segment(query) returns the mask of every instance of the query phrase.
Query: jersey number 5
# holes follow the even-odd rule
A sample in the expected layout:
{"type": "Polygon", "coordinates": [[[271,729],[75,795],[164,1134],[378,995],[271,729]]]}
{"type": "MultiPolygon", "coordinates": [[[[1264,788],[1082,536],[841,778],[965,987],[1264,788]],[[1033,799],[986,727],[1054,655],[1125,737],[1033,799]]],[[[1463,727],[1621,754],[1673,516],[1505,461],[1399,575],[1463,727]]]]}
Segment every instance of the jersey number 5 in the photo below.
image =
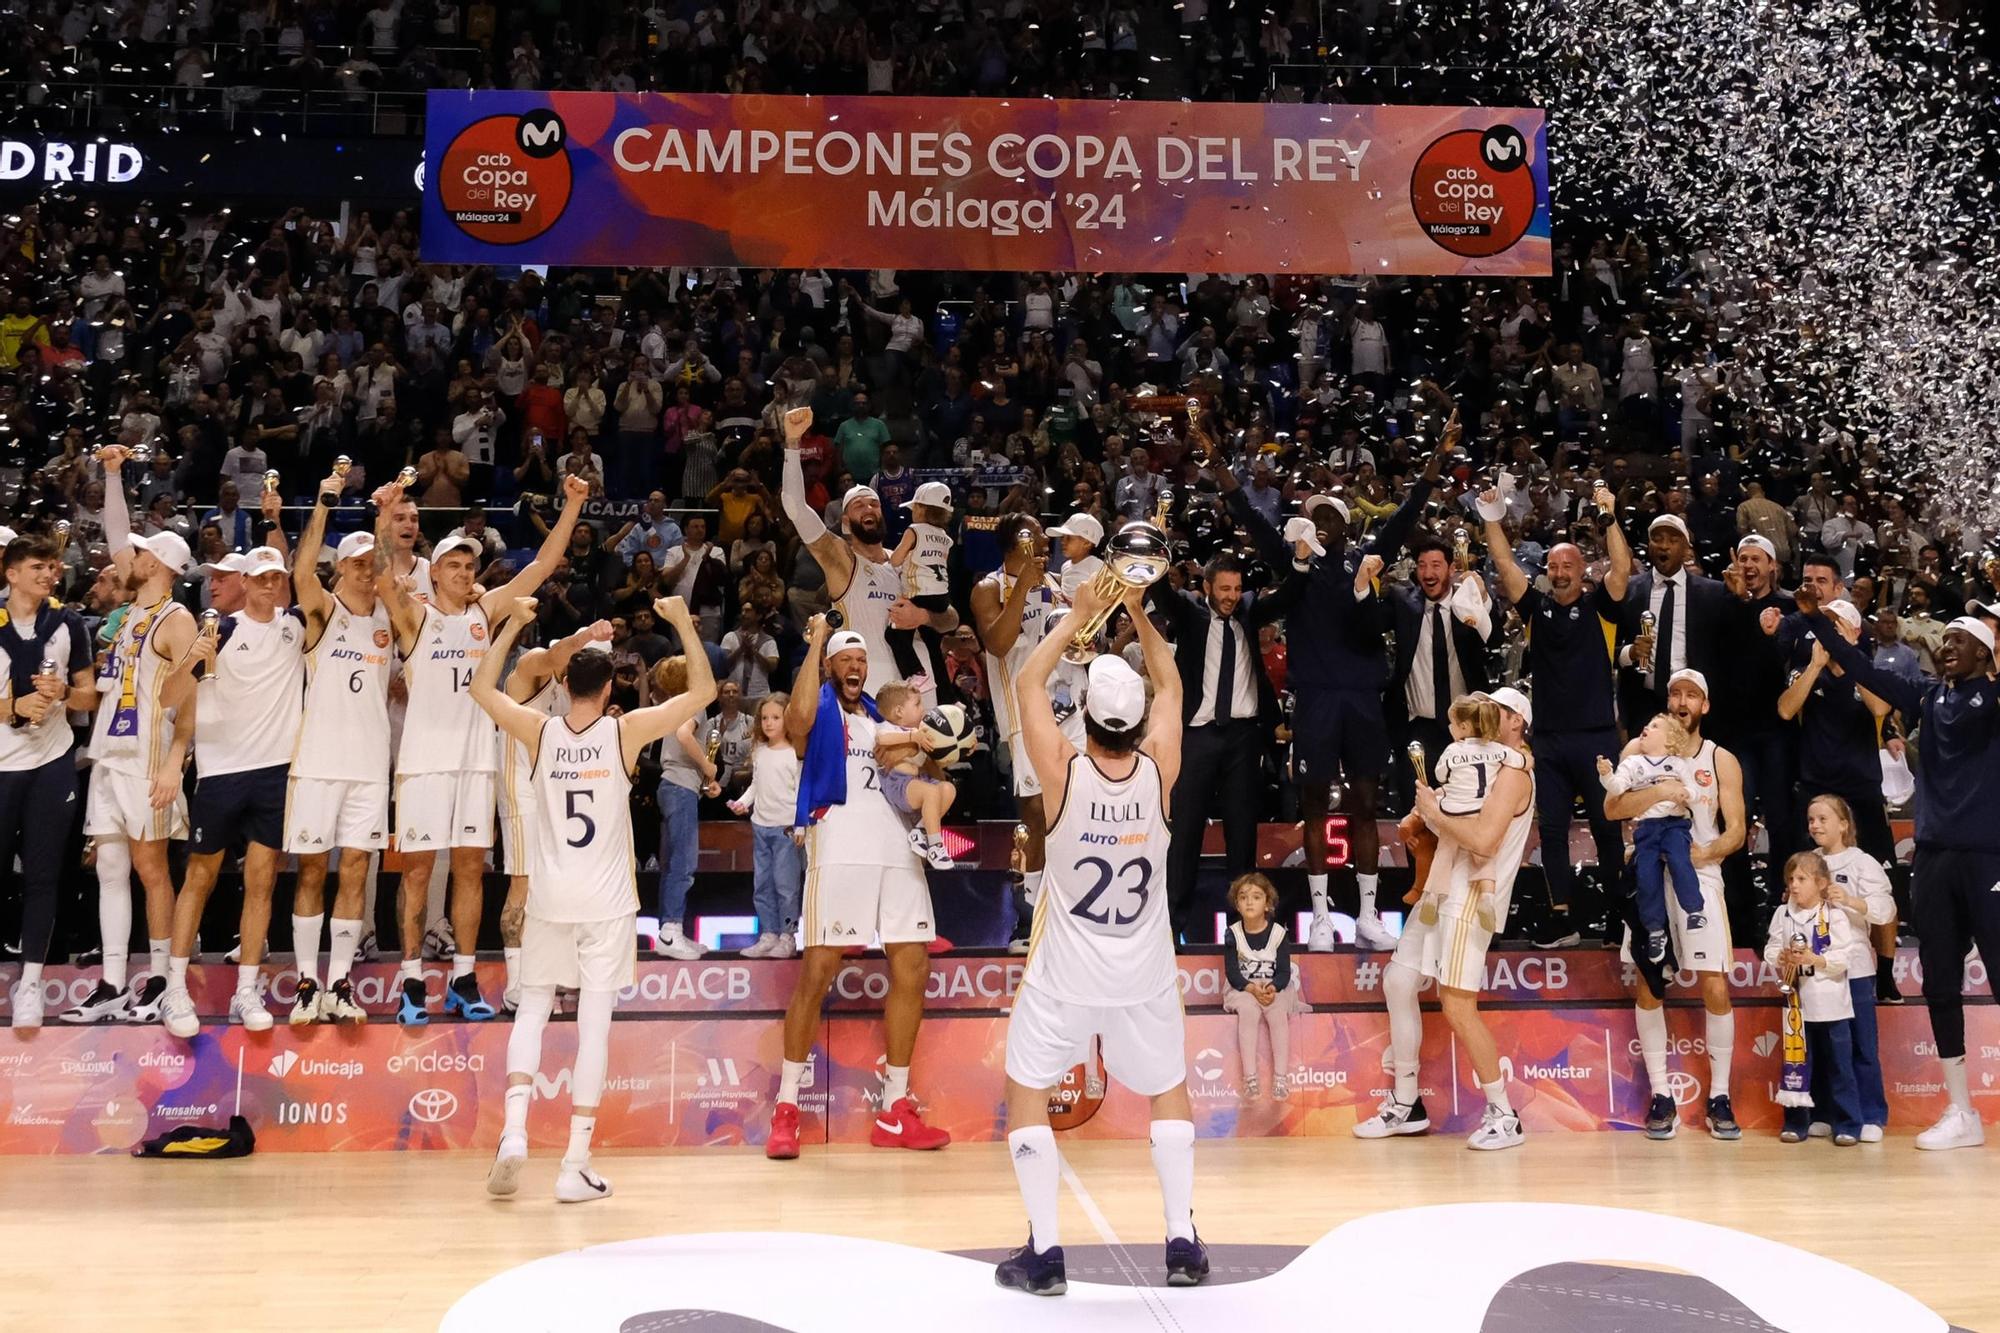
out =
{"type": "Polygon", "coordinates": [[[1095,884],[1070,912],[1102,929],[1120,932],[1136,923],[1145,909],[1150,893],[1151,861],[1144,857],[1137,858],[1116,869],[1103,858],[1086,857],[1075,864],[1078,871],[1091,870],[1096,876],[1095,884]],[[1108,904],[1100,910],[1093,910],[1101,897],[1113,886],[1114,879],[1126,899],[1116,911],[1108,904]]]}
{"type": "Polygon", "coordinates": [[[594,805],[595,792],[588,789],[565,790],[566,820],[573,824],[580,823],[582,827],[580,836],[566,838],[567,845],[573,848],[583,848],[592,842],[596,829],[595,820],[579,809],[579,805],[594,805]]]}

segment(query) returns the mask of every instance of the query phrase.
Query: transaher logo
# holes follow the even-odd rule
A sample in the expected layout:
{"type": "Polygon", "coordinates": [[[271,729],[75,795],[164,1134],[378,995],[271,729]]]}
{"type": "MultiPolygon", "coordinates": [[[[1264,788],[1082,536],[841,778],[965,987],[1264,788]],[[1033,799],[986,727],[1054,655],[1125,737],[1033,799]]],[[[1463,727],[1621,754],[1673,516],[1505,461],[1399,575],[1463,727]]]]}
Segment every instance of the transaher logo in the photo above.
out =
{"type": "Polygon", "coordinates": [[[450,221],[471,238],[499,245],[521,244],[545,234],[564,214],[573,189],[567,127],[555,110],[543,108],[517,116],[491,116],[469,125],[452,140],[434,174],[439,201],[450,221]]]}
{"type": "Polygon", "coordinates": [[[1418,223],[1433,241],[1453,254],[1469,258],[1491,257],[1510,249],[1526,234],[1536,210],[1536,186],[1532,168],[1533,144],[1521,130],[1503,122],[1483,131],[1467,129],[1450,132],[1431,143],[1420,156],[1411,176],[1411,203],[1418,223]]]}

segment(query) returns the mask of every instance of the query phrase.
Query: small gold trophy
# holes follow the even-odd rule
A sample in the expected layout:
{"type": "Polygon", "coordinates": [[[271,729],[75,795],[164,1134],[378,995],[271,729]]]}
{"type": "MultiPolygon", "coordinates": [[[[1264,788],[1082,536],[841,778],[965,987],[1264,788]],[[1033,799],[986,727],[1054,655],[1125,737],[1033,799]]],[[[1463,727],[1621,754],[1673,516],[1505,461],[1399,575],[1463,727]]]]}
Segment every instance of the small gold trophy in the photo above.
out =
{"type": "Polygon", "coordinates": [[[345,478],[351,469],[353,460],[348,456],[342,454],[335,459],[332,471],[335,476],[345,478]]]}
{"type": "Polygon", "coordinates": [[[398,482],[401,487],[406,490],[415,485],[417,480],[417,469],[413,466],[404,466],[398,474],[398,482]]]}
{"type": "Polygon", "coordinates": [[[1418,779],[1428,786],[1431,781],[1431,774],[1428,767],[1426,751],[1422,741],[1412,740],[1407,745],[1406,752],[1418,779]]]}
{"type": "Polygon", "coordinates": [[[278,470],[272,469],[265,472],[263,479],[263,491],[268,494],[276,494],[280,490],[281,482],[281,475],[278,470]]]}

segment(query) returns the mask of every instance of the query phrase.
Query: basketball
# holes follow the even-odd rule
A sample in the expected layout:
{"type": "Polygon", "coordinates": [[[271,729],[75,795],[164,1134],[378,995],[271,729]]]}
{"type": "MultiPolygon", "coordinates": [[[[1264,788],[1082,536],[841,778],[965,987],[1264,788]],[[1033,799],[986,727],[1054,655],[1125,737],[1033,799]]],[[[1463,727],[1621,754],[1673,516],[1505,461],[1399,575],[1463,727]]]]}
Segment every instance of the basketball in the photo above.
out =
{"type": "Polygon", "coordinates": [[[958,704],[942,704],[926,712],[920,725],[920,733],[935,746],[930,755],[939,765],[949,767],[971,753],[978,746],[975,730],[963,706],[958,704]]]}

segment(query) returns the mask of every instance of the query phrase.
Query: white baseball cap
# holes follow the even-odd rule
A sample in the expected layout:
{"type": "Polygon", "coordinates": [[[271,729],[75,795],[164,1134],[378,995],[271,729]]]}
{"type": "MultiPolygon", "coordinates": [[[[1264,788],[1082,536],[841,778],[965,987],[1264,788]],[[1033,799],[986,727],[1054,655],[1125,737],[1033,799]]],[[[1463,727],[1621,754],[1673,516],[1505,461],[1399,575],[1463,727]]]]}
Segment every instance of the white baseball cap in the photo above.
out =
{"type": "Polygon", "coordinates": [[[843,497],[841,503],[841,509],[843,513],[854,503],[863,499],[873,499],[879,504],[880,499],[879,494],[869,485],[856,485],[848,490],[843,497]]]}
{"type": "MultiPolygon", "coordinates": [[[[928,482],[919,486],[910,500],[901,507],[907,510],[919,505],[931,506],[948,510],[953,508],[953,496],[949,486],[942,482],[928,482]]],[[[855,487],[855,491],[869,491],[868,487],[855,487]]],[[[848,500],[856,498],[853,490],[849,491],[848,500]]]]}
{"type": "Polygon", "coordinates": [[[1283,532],[1283,539],[1288,543],[1303,542],[1315,556],[1325,556],[1325,550],[1318,538],[1316,528],[1310,519],[1302,515],[1287,520],[1283,532]]]}
{"type": "Polygon", "coordinates": [[[344,561],[357,556],[372,554],[377,546],[372,533],[365,531],[357,531],[349,534],[341,540],[335,554],[336,561],[344,561]]]}
{"type": "Polygon", "coordinates": [[[1662,527],[1670,527],[1679,533],[1683,538],[1691,541],[1691,537],[1686,524],[1679,516],[1670,514],[1663,514],[1653,518],[1648,527],[1649,535],[1654,531],[1662,527]]]}
{"type": "Polygon", "coordinates": [[[247,554],[231,551],[218,561],[203,563],[202,568],[211,573],[224,573],[241,574],[245,572],[248,560],[247,554]]]}
{"type": "Polygon", "coordinates": [[[1326,494],[1318,494],[1310,497],[1304,502],[1302,513],[1309,516],[1319,507],[1332,507],[1344,523],[1351,521],[1350,508],[1338,497],[1326,494]]]}
{"type": "Polygon", "coordinates": [[[275,547],[261,546],[251,550],[243,557],[244,565],[240,572],[251,578],[273,573],[283,574],[289,572],[284,557],[275,547]]]}
{"type": "Polygon", "coordinates": [[[850,630],[842,630],[831,635],[827,642],[823,656],[828,659],[844,651],[855,650],[867,651],[866,640],[858,632],[850,630]]]}
{"type": "Polygon", "coordinates": [[[1753,533],[1742,538],[1736,548],[1739,553],[1746,548],[1753,548],[1761,550],[1775,562],[1779,557],[1775,545],[1767,538],[1761,535],[1753,533]]]}
{"type": "MultiPolygon", "coordinates": [[[[1965,605],[1965,612],[1967,616],[1980,616],[2000,618],[2000,605],[1986,603],[1976,600],[1968,600],[1965,605]]],[[[0,546],[4,546],[5,542],[0,542],[0,546]]]]}
{"type": "Polygon", "coordinates": [[[4,548],[15,540],[18,534],[10,527],[0,525],[0,550],[4,548]]]}
{"type": "Polygon", "coordinates": [[[1108,731],[1123,733],[1143,722],[1146,710],[1145,683],[1123,658],[1115,654],[1102,654],[1092,660],[1087,671],[1086,716],[1108,731]]]}
{"type": "Polygon", "coordinates": [[[1863,623],[1861,613],[1851,602],[1845,599],[1837,599],[1826,604],[1824,610],[1828,615],[1836,617],[1851,627],[1859,629],[1863,623]]]}
{"type": "Polygon", "coordinates": [[[1510,686],[1487,692],[1487,697],[1502,707],[1519,715],[1527,726],[1533,728],[1533,712],[1530,700],[1521,690],[1510,686]]]}
{"type": "Polygon", "coordinates": [[[1693,684],[1707,697],[1711,697],[1708,683],[1704,674],[1692,668],[1681,668],[1669,677],[1668,686],[1685,681],[1693,684]]]}
{"type": "Polygon", "coordinates": [[[163,531],[147,537],[134,534],[129,537],[130,550],[150,552],[177,574],[184,574],[193,567],[194,561],[186,542],[178,534],[171,531],[163,531]]]}
{"type": "Polygon", "coordinates": [[[1984,621],[1973,616],[1960,616],[1947,623],[1947,630],[1961,630],[1985,646],[1990,655],[1996,652],[1994,632],[1984,621]]]}
{"type": "Polygon", "coordinates": [[[1072,537],[1087,540],[1094,548],[1102,543],[1104,535],[1102,523],[1093,515],[1083,512],[1077,512],[1069,516],[1061,525],[1048,530],[1049,536],[1072,537]]]}
{"type": "Polygon", "coordinates": [[[446,538],[431,551],[430,559],[434,564],[448,555],[460,550],[469,551],[476,559],[484,549],[479,541],[471,537],[461,534],[446,538]]]}

